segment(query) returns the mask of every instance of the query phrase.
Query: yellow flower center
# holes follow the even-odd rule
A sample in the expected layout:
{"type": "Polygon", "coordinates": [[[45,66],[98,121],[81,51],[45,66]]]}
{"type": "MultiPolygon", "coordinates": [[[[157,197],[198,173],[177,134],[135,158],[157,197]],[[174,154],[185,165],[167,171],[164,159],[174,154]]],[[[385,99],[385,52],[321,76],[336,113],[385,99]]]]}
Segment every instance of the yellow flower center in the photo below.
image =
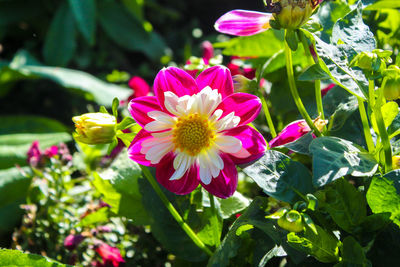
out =
{"type": "Polygon", "coordinates": [[[176,148],[186,153],[191,156],[195,156],[205,148],[207,148],[211,145],[213,140],[215,139],[214,128],[209,122],[208,117],[197,114],[191,114],[186,116],[178,118],[173,130],[173,141],[176,148]]]}

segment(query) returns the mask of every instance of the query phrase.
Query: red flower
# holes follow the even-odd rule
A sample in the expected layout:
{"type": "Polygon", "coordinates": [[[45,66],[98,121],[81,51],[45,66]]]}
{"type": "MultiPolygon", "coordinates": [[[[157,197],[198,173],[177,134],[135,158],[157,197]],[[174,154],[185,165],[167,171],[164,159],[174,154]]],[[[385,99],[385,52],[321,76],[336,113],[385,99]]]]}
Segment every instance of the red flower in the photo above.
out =
{"type": "Polygon", "coordinates": [[[112,247],[107,244],[102,242],[97,248],[96,246],[96,251],[101,257],[103,261],[103,265],[106,266],[111,266],[118,267],[120,264],[125,262],[120,253],[119,249],[115,247],[112,247]]]}

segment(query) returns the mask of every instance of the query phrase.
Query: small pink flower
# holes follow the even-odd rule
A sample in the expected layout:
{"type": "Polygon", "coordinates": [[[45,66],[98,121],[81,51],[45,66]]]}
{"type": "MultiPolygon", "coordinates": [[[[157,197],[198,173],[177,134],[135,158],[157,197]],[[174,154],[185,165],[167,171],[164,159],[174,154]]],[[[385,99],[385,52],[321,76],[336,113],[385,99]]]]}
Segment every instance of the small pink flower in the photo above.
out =
{"type": "Polygon", "coordinates": [[[214,26],[216,30],[222,33],[238,36],[247,36],[257,34],[262,32],[270,28],[269,20],[274,16],[270,13],[266,13],[244,10],[233,10],[228,12],[219,18],[216,22],[214,26]]]}
{"type": "Polygon", "coordinates": [[[156,177],[159,183],[169,190],[177,194],[187,194],[191,192],[200,184],[213,195],[222,198],[226,198],[232,195],[236,189],[238,176],[235,165],[250,162],[262,156],[266,147],[265,141],[261,134],[247,124],[255,119],[261,108],[260,100],[254,95],[243,93],[233,93],[233,85],[231,73],[228,69],[222,66],[215,66],[205,70],[195,79],[183,70],[173,67],[165,68],[157,74],[154,84],[155,96],[149,96],[133,99],[129,105],[129,109],[136,122],[145,128],[138,133],[128,150],[131,159],[143,165],[156,167],[156,177]]]}
{"type": "Polygon", "coordinates": [[[72,250],[76,248],[85,238],[83,235],[79,234],[75,235],[71,234],[64,239],[64,247],[68,249],[68,250],[72,250]]]}
{"type": "Polygon", "coordinates": [[[31,146],[28,151],[27,154],[27,161],[31,166],[35,167],[39,164],[42,157],[42,153],[39,147],[39,141],[35,140],[37,141],[32,142],[31,146]]]}
{"type": "Polygon", "coordinates": [[[58,147],[54,145],[55,146],[48,147],[50,148],[45,149],[44,154],[46,157],[51,158],[57,155],[58,153],[58,147]]]}
{"type": "Polygon", "coordinates": [[[125,261],[122,257],[120,252],[118,248],[109,246],[108,244],[101,242],[99,246],[96,247],[96,251],[101,257],[103,261],[103,265],[106,266],[111,265],[115,267],[119,267],[120,263],[124,263],[125,261]]]}

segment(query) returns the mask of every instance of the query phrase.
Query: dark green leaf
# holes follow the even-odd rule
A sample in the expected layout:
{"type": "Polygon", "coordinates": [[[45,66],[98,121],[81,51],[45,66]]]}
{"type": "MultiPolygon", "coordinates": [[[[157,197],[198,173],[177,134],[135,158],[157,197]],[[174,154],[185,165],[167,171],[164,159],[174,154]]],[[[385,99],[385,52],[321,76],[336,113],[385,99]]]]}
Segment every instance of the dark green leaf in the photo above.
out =
{"type": "Polygon", "coordinates": [[[341,250],[342,261],[338,264],[334,267],[344,266],[342,267],[346,266],[363,267],[372,266],[368,259],[367,259],[363,249],[359,243],[351,236],[347,236],[343,241],[343,244],[341,250]]]}
{"type": "Polygon", "coordinates": [[[400,170],[395,170],[385,174],[383,177],[376,176],[373,178],[367,193],[367,201],[373,213],[381,213],[390,212],[391,214],[390,219],[396,224],[400,227],[400,170]]]}
{"type": "Polygon", "coordinates": [[[371,176],[376,172],[378,165],[373,155],[370,154],[349,141],[334,137],[321,137],[313,140],[310,146],[310,151],[313,156],[313,185],[320,187],[326,185],[341,177],[349,174],[356,177],[371,176]]]}
{"type": "Polygon", "coordinates": [[[94,44],[95,31],[96,21],[96,4],[95,0],[69,0],[69,5],[71,9],[77,24],[78,29],[85,38],[90,45],[94,44]]]}
{"type": "Polygon", "coordinates": [[[310,132],[308,133],[296,140],[292,142],[282,145],[282,147],[285,147],[294,152],[307,155],[310,155],[309,146],[314,138],[312,132],[310,132]]]}
{"type": "Polygon", "coordinates": [[[295,31],[291,30],[287,30],[287,32],[285,36],[285,40],[292,51],[296,51],[298,47],[298,43],[299,43],[298,37],[295,31]]]}
{"type": "Polygon", "coordinates": [[[111,211],[121,216],[124,216],[132,219],[135,225],[142,225],[149,224],[150,220],[145,208],[142,203],[142,195],[139,191],[139,187],[138,183],[142,175],[141,170],[137,163],[136,163],[130,159],[125,151],[123,151],[108,169],[95,176],[94,184],[96,188],[104,196],[103,200],[111,206],[111,211]]]}
{"type": "Polygon", "coordinates": [[[298,78],[299,81],[307,81],[320,80],[329,79],[330,76],[317,64],[314,64],[305,70],[298,78]]]}
{"type": "Polygon", "coordinates": [[[18,250],[0,249],[0,266],[7,267],[20,267],[24,266],[24,267],[28,266],[33,267],[66,267],[71,265],[66,265],[58,262],[49,258],[35,254],[24,253],[18,250]]]}
{"type": "Polygon", "coordinates": [[[67,65],[70,60],[75,52],[76,44],[75,38],[76,36],[76,31],[75,27],[74,18],[70,9],[66,2],[62,2],[54,16],[49,29],[47,33],[43,49],[43,55],[46,63],[50,65],[59,66],[63,66],[67,65]]]}
{"type": "Polygon", "coordinates": [[[12,134],[23,133],[38,133],[61,132],[68,132],[67,128],[61,123],[55,120],[48,118],[36,116],[22,116],[8,115],[6,116],[0,116],[0,122],[1,120],[0,129],[0,135],[12,134]]]}
{"type": "Polygon", "coordinates": [[[325,201],[321,203],[321,207],[327,211],[338,226],[350,233],[354,232],[357,228],[366,218],[367,211],[366,208],[366,201],[364,195],[361,193],[352,185],[344,179],[338,179],[329,187],[323,191],[325,194],[325,201]]]}
{"type": "Polygon", "coordinates": [[[0,6],[1,4],[0,13],[0,25],[6,25],[19,22],[30,18],[38,15],[44,12],[44,9],[39,5],[38,5],[36,0],[2,0],[0,6]]]}
{"type": "Polygon", "coordinates": [[[292,232],[288,233],[287,237],[289,245],[296,249],[300,250],[315,257],[318,260],[325,263],[331,263],[339,261],[339,246],[340,242],[333,234],[329,233],[317,225],[316,224],[317,234],[314,233],[311,229],[307,228],[302,232],[298,233],[292,232]]]}
{"type": "Polygon", "coordinates": [[[263,190],[267,194],[275,198],[286,202],[293,203],[299,200],[299,195],[296,193],[297,191],[303,194],[311,193],[315,190],[312,185],[310,172],[308,170],[304,165],[296,161],[294,161],[284,154],[273,150],[267,150],[264,156],[251,165],[242,170],[257,183],[263,190]]]}

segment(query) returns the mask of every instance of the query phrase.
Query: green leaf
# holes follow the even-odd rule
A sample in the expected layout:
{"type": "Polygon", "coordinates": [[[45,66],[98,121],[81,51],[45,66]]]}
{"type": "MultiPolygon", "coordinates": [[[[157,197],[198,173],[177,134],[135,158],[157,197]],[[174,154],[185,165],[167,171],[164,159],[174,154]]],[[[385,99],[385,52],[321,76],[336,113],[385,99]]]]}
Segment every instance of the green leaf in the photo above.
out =
{"type": "Polygon", "coordinates": [[[336,22],[333,28],[332,37],[332,43],[338,46],[340,50],[345,50],[348,57],[349,58],[361,52],[370,52],[376,48],[376,42],[374,38],[374,34],[370,31],[368,26],[364,24],[362,17],[362,4],[359,0],[357,7],[349,13],[344,17],[336,22]],[[344,42],[343,46],[338,44],[344,42]]]}
{"type": "Polygon", "coordinates": [[[112,112],[114,117],[117,118],[118,118],[118,111],[119,101],[117,97],[115,97],[112,102],[112,112]]]}
{"type": "Polygon", "coordinates": [[[117,130],[121,130],[121,131],[131,127],[135,124],[136,124],[135,120],[133,118],[129,117],[125,117],[119,124],[118,122],[117,129],[117,130]]]}
{"type": "Polygon", "coordinates": [[[24,266],[24,267],[28,266],[33,267],[66,267],[71,265],[62,264],[56,261],[47,257],[42,256],[35,254],[24,253],[18,250],[0,249],[0,266],[7,267],[20,267],[24,266]]]}
{"type": "Polygon", "coordinates": [[[286,37],[285,35],[285,40],[292,51],[296,51],[298,47],[299,40],[297,35],[295,31],[291,30],[287,30],[286,37]]]}
{"type": "Polygon", "coordinates": [[[309,155],[310,154],[309,147],[310,144],[314,138],[312,132],[309,132],[296,140],[292,142],[282,145],[282,147],[285,147],[294,152],[302,154],[309,155]]]}
{"type": "Polygon", "coordinates": [[[38,133],[61,132],[68,132],[68,128],[61,123],[55,120],[48,118],[36,116],[32,116],[24,115],[26,116],[14,115],[8,115],[4,116],[0,116],[0,122],[1,120],[0,129],[0,135],[12,134],[21,133],[38,133]]]}
{"type": "MultiPolygon", "coordinates": [[[[381,108],[381,110],[385,126],[386,126],[386,128],[390,126],[395,119],[399,112],[399,107],[397,103],[392,101],[391,102],[385,103],[381,108]]],[[[371,123],[376,133],[379,133],[378,127],[376,122],[375,113],[376,112],[372,112],[371,117],[371,123]]]]}
{"type": "Polygon", "coordinates": [[[227,219],[233,215],[238,213],[245,209],[245,208],[249,206],[250,202],[249,200],[237,191],[235,191],[234,195],[226,199],[218,199],[219,207],[221,214],[221,215],[223,219],[227,219]]]}
{"type": "Polygon", "coordinates": [[[390,212],[391,214],[390,219],[396,224],[400,227],[400,194],[399,196],[400,188],[400,170],[395,170],[385,174],[382,178],[375,176],[372,181],[366,195],[368,203],[373,213],[381,213],[390,212]]]}
{"type": "MultiPolygon", "coordinates": [[[[222,218],[218,214],[213,212],[211,208],[204,208],[201,213],[194,217],[201,226],[197,232],[197,236],[201,239],[204,244],[211,246],[219,246],[221,237],[222,228],[223,224],[222,223],[222,218]]],[[[190,219],[193,220],[193,218],[190,219]]]]}
{"type": "Polygon", "coordinates": [[[332,183],[327,189],[323,190],[325,197],[325,201],[321,203],[321,208],[325,209],[331,216],[337,225],[346,231],[350,233],[356,231],[359,226],[366,218],[367,211],[366,208],[366,201],[364,195],[360,192],[352,185],[344,179],[339,179],[332,183]]]}
{"type": "Polygon", "coordinates": [[[335,265],[335,267],[344,266],[356,266],[363,267],[372,266],[368,259],[367,259],[363,249],[359,243],[351,236],[347,236],[343,241],[343,244],[341,248],[341,252],[342,260],[339,264],[335,265]]]}
{"type": "Polygon", "coordinates": [[[380,0],[373,4],[366,7],[365,10],[380,10],[384,8],[387,8],[396,9],[400,8],[400,2],[397,0],[380,0]]]}
{"type": "Polygon", "coordinates": [[[314,64],[306,69],[298,78],[299,81],[307,81],[320,80],[329,79],[330,76],[317,64],[314,64]]]}
{"type": "Polygon", "coordinates": [[[243,171],[257,183],[263,190],[267,194],[279,200],[291,203],[295,203],[300,198],[297,191],[303,194],[311,193],[315,190],[312,185],[310,172],[308,170],[304,165],[299,162],[293,160],[284,154],[273,150],[267,150],[264,156],[250,166],[244,168],[243,171]]]}
{"type": "Polygon", "coordinates": [[[138,183],[142,175],[141,170],[137,163],[129,159],[125,149],[117,158],[108,169],[98,174],[95,174],[94,184],[97,190],[104,195],[103,200],[111,206],[111,211],[121,216],[124,216],[133,220],[134,225],[145,225],[151,223],[146,209],[142,203],[142,195],[139,191],[139,185],[138,183]]]}
{"type": "Polygon", "coordinates": [[[44,58],[46,63],[50,65],[59,66],[64,66],[68,64],[72,57],[75,51],[76,45],[75,36],[76,38],[76,31],[75,27],[74,18],[70,9],[66,2],[62,2],[54,16],[51,23],[44,42],[43,53],[44,58]]]}
{"type": "Polygon", "coordinates": [[[104,82],[89,74],[81,71],[71,69],[56,67],[39,66],[31,65],[27,65],[28,61],[27,60],[26,54],[20,53],[14,57],[12,62],[10,63],[9,68],[24,75],[19,78],[42,78],[49,79],[66,88],[77,89],[85,93],[89,93],[90,98],[94,99],[99,104],[108,107],[112,104],[110,100],[117,96],[120,99],[127,99],[131,93],[130,89],[104,82]]]}
{"type": "Polygon", "coordinates": [[[376,172],[378,165],[373,155],[370,154],[350,141],[334,137],[321,137],[313,140],[310,146],[310,151],[313,156],[313,184],[318,187],[320,187],[330,183],[339,178],[346,175],[352,175],[356,177],[371,176],[376,172]]]}
{"type": "Polygon", "coordinates": [[[233,38],[226,42],[222,43],[218,43],[214,44],[214,47],[219,48],[223,48],[223,55],[233,56],[232,55],[243,57],[253,56],[254,57],[270,57],[280,50],[284,50],[284,38],[283,31],[279,31],[272,29],[259,34],[250,36],[233,38]]]}
{"type": "Polygon", "coordinates": [[[77,24],[78,29],[85,38],[90,45],[94,44],[95,33],[96,19],[96,4],[95,0],[68,0],[71,9],[77,24]]]}
{"type": "Polygon", "coordinates": [[[0,233],[8,232],[14,228],[16,224],[20,222],[20,219],[23,213],[19,206],[20,204],[25,203],[25,200],[31,180],[31,179],[23,175],[22,172],[28,173],[31,170],[27,167],[20,168],[12,168],[0,170],[0,233]]]}
{"type": "Polygon", "coordinates": [[[75,227],[85,227],[96,226],[96,224],[101,223],[108,222],[109,220],[109,208],[107,207],[103,207],[94,212],[91,213],[85,216],[75,227]]]}
{"type": "Polygon", "coordinates": [[[164,48],[164,44],[160,36],[154,33],[150,33],[146,32],[140,20],[131,13],[128,12],[122,5],[115,1],[100,1],[98,12],[99,12],[98,16],[100,24],[108,36],[119,45],[129,50],[143,52],[152,59],[157,59],[162,56],[164,48]]]}
{"type": "Polygon", "coordinates": [[[307,228],[302,232],[298,233],[292,232],[288,233],[287,237],[289,245],[296,249],[300,250],[315,257],[318,260],[325,263],[331,263],[339,261],[339,249],[340,241],[332,234],[326,231],[316,224],[317,234],[314,233],[311,229],[307,228]]]}

